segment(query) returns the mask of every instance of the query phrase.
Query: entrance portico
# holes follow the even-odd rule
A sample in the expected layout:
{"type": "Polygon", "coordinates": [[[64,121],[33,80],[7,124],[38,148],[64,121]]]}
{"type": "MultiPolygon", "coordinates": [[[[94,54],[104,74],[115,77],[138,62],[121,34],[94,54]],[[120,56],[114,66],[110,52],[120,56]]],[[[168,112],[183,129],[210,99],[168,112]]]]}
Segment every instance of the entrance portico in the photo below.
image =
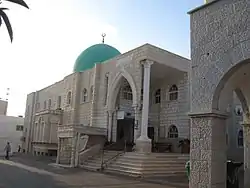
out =
{"type": "MultiPolygon", "coordinates": [[[[173,109],[178,109],[178,96],[177,96],[176,100],[169,99],[168,92],[173,84],[177,89],[176,94],[178,95],[178,88],[175,84],[179,86],[187,88],[188,84],[189,67],[188,63],[181,66],[177,63],[173,66],[174,59],[169,62],[158,62],[146,59],[136,63],[138,63],[141,67],[141,80],[139,84],[133,76],[130,73],[123,69],[120,70],[111,82],[109,88],[107,104],[108,112],[108,140],[111,141],[113,136],[113,129],[116,125],[117,112],[117,96],[120,95],[121,83],[125,80],[131,88],[133,113],[134,121],[134,141],[136,145],[135,151],[139,152],[148,153],[152,151],[152,140],[149,138],[155,138],[154,142],[158,142],[161,132],[160,126],[165,128],[173,125],[169,123],[168,117],[164,115],[163,111],[171,105],[174,105],[173,109]],[[155,90],[159,91],[157,95],[155,90]]],[[[189,91],[181,88],[181,93],[179,94],[186,95],[189,91]],[[184,90],[186,93],[182,93],[184,90]]],[[[168,135],[164,132],[163,138],[167,139],[168,135]]],[[[172,118],[172,122],[178,123],[177,120],[172,118]]],[[[184,102],[188,100],[188,95],[187,99],[183,98],[184,102]]],[[[187,109],[189,104],[187,102],[187,109]]],[[[183,122],[186,117],[181,121],[183,122]]],[[[136,62],[130,62],[135,64],[136,62]]],[[[188,126],[186,128],[188,132],[188,126]]],[[[188,139],[188,136],[184,137],[188,139]]],[[[184,123],[183,127],[186,126],[184,123]]]]}
{"type": "Polygon", "coordinates": [[[245,188],[250,187],[249,160],[249,154],[248,150],[249,146],[248,126],[249,118],[250,94],[249,83],[246,81],[250,79],[250,53],[249,48],[250,44],[249,17],[249,0],[238,1],[230,0],[215,0],[190,12],[191,16],[191,46],[192,68],[191,91],[191,150],[190,155],[191,165],[190,188],[198,188],[202,187],[215,188],[226,188],[226,163],[227,159],[226,152],[226,119],[228,118],[227,109],[231,102],[231,97],[232,91],[235,91],[241,103],[244,114],[243,121],[245,122],[244,131],[244,144],[245,154],[244,158],[245,180],[245,188]]]}

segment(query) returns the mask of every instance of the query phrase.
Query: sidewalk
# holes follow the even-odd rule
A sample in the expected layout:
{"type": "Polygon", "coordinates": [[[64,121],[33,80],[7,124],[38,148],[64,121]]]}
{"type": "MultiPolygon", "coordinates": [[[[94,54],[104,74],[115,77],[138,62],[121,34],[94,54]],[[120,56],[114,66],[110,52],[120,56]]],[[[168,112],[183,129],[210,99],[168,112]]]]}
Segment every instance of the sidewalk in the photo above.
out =
{"type": "Polygon", "coordinates": [[[10,158],[10,160],[0,160],[0,163],[9,165],[24,169],[28,171],[38,173],[38,174],[50,176],[57,181],[65,185],[69,188],[136,188],[153,188],[151,187],[158,188],[183,188],[185,187],[167,185],[163,185],[142,181],[137,180],[129,178],[121,177],[100,173],[85,171],[82,169],[76,168],[72,169],[56,168],[47,164],[54,162],[54,158],[44,157],[36,157],[28,155],[20,154],[21,155],[16,155],[10,158]]]}

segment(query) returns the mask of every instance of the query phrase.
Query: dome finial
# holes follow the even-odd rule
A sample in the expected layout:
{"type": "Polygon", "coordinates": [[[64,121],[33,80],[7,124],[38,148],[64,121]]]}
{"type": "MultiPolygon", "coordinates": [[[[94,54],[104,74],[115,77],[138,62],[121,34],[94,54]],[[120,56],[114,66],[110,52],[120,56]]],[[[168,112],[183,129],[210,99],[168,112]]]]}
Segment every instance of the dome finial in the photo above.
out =
{"type": "Polygon", "coordinates": [[[103,32],[101,36],[102,36],[102,43],[104,43],[104,39],[106,36],[105,32],[104,34],[103,32]]]}

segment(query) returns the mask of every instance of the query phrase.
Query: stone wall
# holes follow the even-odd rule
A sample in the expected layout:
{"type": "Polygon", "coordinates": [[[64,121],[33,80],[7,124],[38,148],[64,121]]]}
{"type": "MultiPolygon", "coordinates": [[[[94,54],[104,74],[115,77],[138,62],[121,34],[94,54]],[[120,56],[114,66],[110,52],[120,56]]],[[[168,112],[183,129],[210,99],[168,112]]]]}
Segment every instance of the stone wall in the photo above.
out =
{"type": "Polygon", "coordinates": [[[69,138],[65,137],[66,138],[60,138],[60,151],[58,152],[59,158],[59,164],[61,164],[70,165],[72,152],[73,148],[72,145],[73,147],[73,138],[69,138]]]}

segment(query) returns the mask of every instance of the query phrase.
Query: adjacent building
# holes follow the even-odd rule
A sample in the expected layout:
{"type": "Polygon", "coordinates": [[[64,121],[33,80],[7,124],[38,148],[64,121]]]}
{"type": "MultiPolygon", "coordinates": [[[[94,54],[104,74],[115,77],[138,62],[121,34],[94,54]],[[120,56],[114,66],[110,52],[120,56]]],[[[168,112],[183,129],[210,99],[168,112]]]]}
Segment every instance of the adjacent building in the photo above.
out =
{"type": "Polygon", "coordinates": [[[8,141],[11,145],[12,150],[11,153],[19,151],[18,150],[19,146],[22,147],[24,130],[24,119],[21,115],[20,117],[8,116],[4,115],[6,114],[8,102],[6,101],[1,101],[0,104],[4,104],[4,108],[0,107],[0,109],[5,109],[2,111],[6,113],[0,115],[0,155],[4,155],[4,149],[8,141]]]}

